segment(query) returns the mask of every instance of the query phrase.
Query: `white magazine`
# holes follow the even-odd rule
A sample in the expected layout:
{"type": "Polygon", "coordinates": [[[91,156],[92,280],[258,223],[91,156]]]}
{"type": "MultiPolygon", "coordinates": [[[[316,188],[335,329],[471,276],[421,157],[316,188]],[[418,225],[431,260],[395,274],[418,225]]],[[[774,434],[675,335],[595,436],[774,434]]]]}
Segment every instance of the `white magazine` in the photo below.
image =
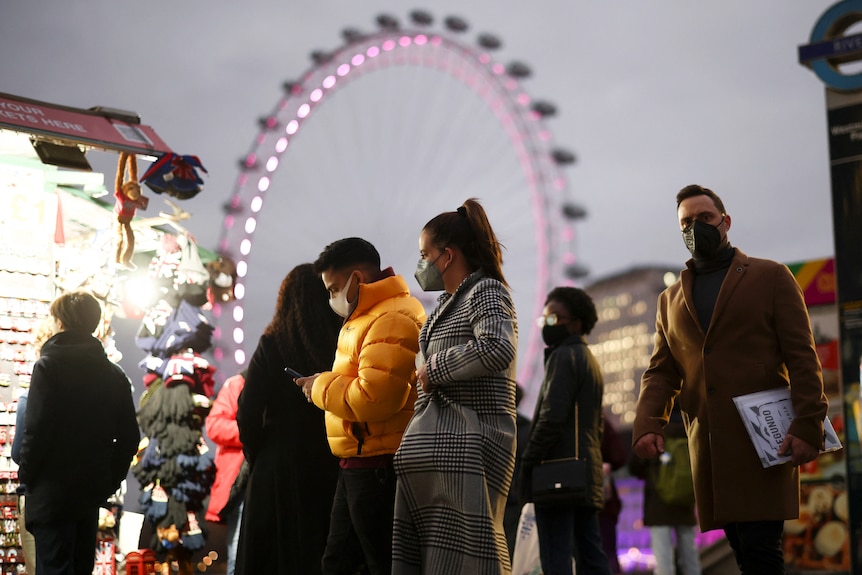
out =
{"type": "MultiPolygon", "coordinates": [[[[777,388],[736,397],[734,401],[764,468],[791,461],[790,455],[779,456],[778,451],[795,415],[789,388],[777,388]]],[[[828,417],[824,421],[824,430],[825,440],[823,453],[841,449],[842,445],[828,417]]]]}

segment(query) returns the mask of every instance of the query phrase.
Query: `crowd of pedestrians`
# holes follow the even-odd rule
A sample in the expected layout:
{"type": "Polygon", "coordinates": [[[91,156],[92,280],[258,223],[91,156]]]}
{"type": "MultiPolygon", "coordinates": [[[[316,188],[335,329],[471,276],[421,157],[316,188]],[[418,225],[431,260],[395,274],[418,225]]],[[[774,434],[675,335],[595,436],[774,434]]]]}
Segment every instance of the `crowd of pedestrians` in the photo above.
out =
{"type": "MultiPolygon", "coordinates": [[[[382,267],[379,251],[366,240],[350,236],[327,245],[314,262],[295,266],[283,280],[273,316],[243,373],[225,381],[207,421],[207,432],[217,447],[217,474],[206,519],[228,525],[228,575],[454,575],[501,575],[511,573],[514,518],[523,504],[532,501],[532,471],[547,459],[586,459],[586,496],[578,505],[535,503],[541,570],[546,575],[570,575],[576,572],[602,574],[619,571],[613,537],[616,513],[607,524],[600,514],[617,493],[609,472],[624,465],[615,431],[604,422],[602,371],[586,340],[598,320],[596,306],[585,290],[561,285],[548,292],[539,322],[545,346],[545,369],[531,421],[516,417],[518,319],[503,269],[503,249],[480,202],[470,198],[454,211],[437,214],[420,230],[415,278],[423,291],[442,292],[429,314],[392,267],[382,267]]],[[[801,291],[786,266],[747,256],[727,241],[731,222],[718,195],[706,188],[688,185],[676,196],[680,231],[692,256],[678,281],[660,294],[654,352],[642,381],[633,433],[633,471],[641,475],[664,451],[664,434],[688,436],[697,504],[665,517],[650,503],[645,515],[662,574],[672,572],[666,525],[675,526],[686,574],[699,573],[690,541],[696,519],[702,529],[724,529],[742,574],[782,574],[781,525],[799,514],[798,466],[815,458],[821,445],[826,404],[819,364],[801,291]],[[792,457],[792,464],[762,469],[736,412],[733,396],[781,387],[789,387],[797,413],[780,451],[792,457]]],[[[61,296],[51,307],[58,332],[45,342],[35,367],[17,454],[26,497],[26,526],[33,535],[39,573],[83,573],[92,567],[97,508],[124,477],[139,438],[128,379],[107,357],[93,334],[101,312],[96,299],[79,291],[61,296]],[[55,440],[75,417],[81,438],[74,452],[55,440]]]]}

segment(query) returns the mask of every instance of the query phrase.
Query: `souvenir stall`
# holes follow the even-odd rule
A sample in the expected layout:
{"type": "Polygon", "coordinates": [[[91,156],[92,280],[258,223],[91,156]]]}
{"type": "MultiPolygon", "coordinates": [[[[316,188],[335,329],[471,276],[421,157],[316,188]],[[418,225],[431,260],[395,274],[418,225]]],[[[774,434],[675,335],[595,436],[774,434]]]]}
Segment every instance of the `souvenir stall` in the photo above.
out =
{"type": "MultiPolygon", "coordinates": [[[[202,439],[201,423],[209,407],[214,369],[201,355],[209,348],[212,328],[205,312],[214,296],[229,302],[236,273],[228,263],[199,247],[181,224],[189,216],[176,202],[192,198],[204,187],[199,171],[205,171],[197,157],[176,155],[134,113],[108,108],[79,109],[0,94],[0,514],[0,574],[25,572],[16,521],[17,468],[10,458],[18,396],[28,387],[37,352],[37,333],[49,315],[49,303],[66,290],[88,289],[102,301],[105,316],[98,335],[112,360],[119,362],[124,355],[140,354],[140,371],[125,367],[134,387],[143,391],[139,415],[144,437],[132,474],[141,482],[142,506],[157,538],[141,543],[152,548],[160,560],[176,559],[177,550],[196,551],[204,546],[202,499],[212,480],[212,460],[202,439]],[[141,321],[135,348],[117,349],[111,323],[116,317],[141,321]],[[93,171],[87,159],[91,151],[110,161],[104,174],[93,171]],[[151,505],[154,487],[165,505],[151,505]]],[[[104,512],[99,525],[103,543],[96,573],[116,573],[116,517],[104,512]]],[[[118,494],[116,512],[122,511],[122,494],[118,494]]],[[[120,520],[119,539],[124,538],[120,520]]]]}
{"type": "Polygon", "coordinates": [[[803,292],[808,309],[817,351],[821,364],[825,391],[829,404],[828,416],[845,449],[823,453],[815,460],[800,467],[801,493],[799,519],[785,522],[784,547],[787,572],[830,572],[845,573],[851,570],[851,551],[846,464],[847,453],[858,450],[858,421],[845,419],[845,402],[858,406],[859,396],[858,384],[841,381],[839,343],[840,339],[839,320],[836,303],[835,259],[827,258],[788,264],[803,292]]]}

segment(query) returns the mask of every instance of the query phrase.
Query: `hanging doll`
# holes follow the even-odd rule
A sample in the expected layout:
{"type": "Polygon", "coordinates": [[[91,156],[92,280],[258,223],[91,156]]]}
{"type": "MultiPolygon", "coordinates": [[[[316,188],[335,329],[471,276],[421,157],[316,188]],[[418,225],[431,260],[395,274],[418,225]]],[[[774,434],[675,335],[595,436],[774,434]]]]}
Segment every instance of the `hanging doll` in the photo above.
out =
{"type": "Polygon", "coordinates": [[[142,195],[141,187],[138,181],[136,156],[126,152],[120,152],[116,177],[115,192],[116,203],[114,211],[117,221],[115,225],[115,240],[116,246],[115,263],[120,264],[130,269],[134,269],[132,262],[134,251],[134,234],[131,224],[137,208],[146,209],[149,200],[142,195]],[[125,172],[129,175],[124,181],[125,172]]]}

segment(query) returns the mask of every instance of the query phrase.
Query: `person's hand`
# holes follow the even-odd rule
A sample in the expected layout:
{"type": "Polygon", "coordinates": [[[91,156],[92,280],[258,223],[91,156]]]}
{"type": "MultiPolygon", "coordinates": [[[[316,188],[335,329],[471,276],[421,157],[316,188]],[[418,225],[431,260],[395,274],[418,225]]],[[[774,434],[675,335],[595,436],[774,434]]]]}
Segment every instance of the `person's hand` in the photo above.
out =
{"type": "Polygon", "coordinates": [[[419,367],[416,371],[417,380],[422,389],[426,393],[430,393],[432,389],[432,385],[430,383],[428,379],[426,364],[419,367]]]}
{"type": "Polygon", "coordinates": [[[664,438],[660,434],[652,433],[647,433],[638,439],[633,448],[634,453],[641,459],[647,460],[656,458],[664,452],[664,438]]]}
{"type": "Polygon", "coordinates": [[[778,451],[779,456],[791,455],[791,465],[799,466],[814,460],[819,454],[819,450],[803,440],[791,434],[787,434],[778,451]]]}
{"type": "Polygon", "coordinates": [[[313,384],[316,378],[321,374],[317,373],[313,375],[300,378],[295,378],[294,381],[301,389],[307,400],[310,404],[312,401],[312,396],[311,396],[313,384]]]}

